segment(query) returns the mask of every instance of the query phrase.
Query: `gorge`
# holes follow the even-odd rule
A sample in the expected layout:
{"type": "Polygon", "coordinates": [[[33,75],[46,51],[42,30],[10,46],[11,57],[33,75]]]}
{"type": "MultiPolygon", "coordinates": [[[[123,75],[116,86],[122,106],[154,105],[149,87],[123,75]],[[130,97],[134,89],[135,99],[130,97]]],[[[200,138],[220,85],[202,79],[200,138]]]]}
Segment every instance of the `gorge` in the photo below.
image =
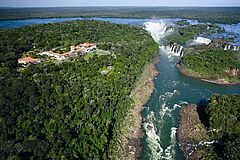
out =
{"type": "MultiPolygon", "coordinates": [[[[155,80],[155,90],[147,104],[146,103],[142,116],[146,119],[143,125],[146,133],[143,140],[143,153],[141,158],[142,160],[153,159],[185,159],[177,143],[176,138],[176,131],[178,127],[179,123],[179,114],[180,108],[186,106],[186,105],[195,103],[196,104],[202,101],[206,101],[212,95],[215,93],[224,94],[240,93],[240,87],[236,85],[230,86],[224,86],[213,84],[207,83],[197,79],[193,79],[188,77],[183,76],[176,68],[176,64],[178,63],[180,56],[173,56],[166,50],[167,46],[163,46],[162,41],[158,41],[160,49],[160,63],[156,66],[159,73],[155,80]]],[[[149,30],[153,36],[157,34],[153,31],[162,30],[159,28],[157,29],[149,30]]]]}

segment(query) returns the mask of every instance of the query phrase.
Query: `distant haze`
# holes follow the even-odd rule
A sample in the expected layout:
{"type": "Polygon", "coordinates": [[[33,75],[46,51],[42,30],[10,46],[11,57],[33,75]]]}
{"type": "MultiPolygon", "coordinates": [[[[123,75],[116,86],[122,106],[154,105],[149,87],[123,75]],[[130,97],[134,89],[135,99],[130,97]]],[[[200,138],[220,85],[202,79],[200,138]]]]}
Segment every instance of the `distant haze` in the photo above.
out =
{"type": "Polygon", "coordinates": [[[75,6],[240,6],[240,0],[197,0],[199,1],[191,0],[120,0],[116,1],[112,0],[86,0],[88,1],[80,0],[0,0],[0,7],[54,7],[75,6]]]}

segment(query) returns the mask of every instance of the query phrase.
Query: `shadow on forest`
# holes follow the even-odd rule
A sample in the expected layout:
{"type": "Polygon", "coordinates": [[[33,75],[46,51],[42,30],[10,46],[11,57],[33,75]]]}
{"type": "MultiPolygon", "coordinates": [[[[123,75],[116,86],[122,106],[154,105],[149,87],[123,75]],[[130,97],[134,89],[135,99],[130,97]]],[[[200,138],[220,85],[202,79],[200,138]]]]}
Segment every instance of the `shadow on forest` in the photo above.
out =
{"type": "Polygon", "coordinates": [[[198,108],[197,106],[197,110],[199,117],[199,118],[203,125],[207,128],[210,126],[209,121],[209,116],[206,111],[207,106],[209,102],[208,101],[207,99],[201,99],[197,104],[198,108]]]}

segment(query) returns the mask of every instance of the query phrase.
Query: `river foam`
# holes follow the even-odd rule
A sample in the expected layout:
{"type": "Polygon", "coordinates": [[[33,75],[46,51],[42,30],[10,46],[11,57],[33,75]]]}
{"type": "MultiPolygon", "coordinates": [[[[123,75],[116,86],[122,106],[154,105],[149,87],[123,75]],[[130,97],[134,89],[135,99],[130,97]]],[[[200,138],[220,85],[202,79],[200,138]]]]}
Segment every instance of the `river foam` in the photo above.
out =
{"type": "MultiPolygon", "coordinates": [[[[164,92],[164,93],[159,95],[158,100],[157,106],[156,106],[156,111],[154,111],[149,108],[147,109],[148,113],[146,122],[144,122],[143,126],[146,133],[146,139],[147,145],[150,150],[149,159],[157,160],[164,159],[173,159],[175,154],[176,138],[176,132],[177,128],[175,126],[171,126],[169,129],[171,133],[170,134],[170,139],[169,143],[166,147],[161,146],[162,142],[161,137],[164,133],[160,133],[164,130],[164,127],[166,127],[166,121],[169,120],[170,124],[171,124],[175,123],[173,118],[172,115],[176,109],[181,107],[181,105],[177,104],[172,104],[174,105],[168,104],[170,100],[181,93],[177,90],[172,88],[174,87],[172,86],[177,86],[179,82],[177,81],[169,81],[165,83],[167,84],[166,88],[169,88],[169,90],[164,92]],[[156,112],[158,109],[160,111],[156,112]]],[[[160,44],[161,39],[167,34],[171,34],[172,30],[167,31],[167,24],[162,21],[160,22],[147,22],[143,25],[145,25],[145,29],[149,31],[156,42],[160,44]]],[[[168,54],[165,49],[164,46],[159,46],[160,50],[161,51],[165,52],[168,54]]],[[[167,139],[163,139],[164,142],[167,139]]],[[[173,64],[172,67],[174,67],[173,64]]]]}
{"type": "Polygon", "coordinates": [[[162,160],[163,158],[168,160],[172,160],[175,154],[175,149],[174,151],[176,144],[176,137],[177,129],[176,127],[172,127],[171,130],[171,136],[170,134],[171,140],[171,144],[164,150],[164,154],[161,158],[162,160]]]}
{"type": "Polygon", "coordinates": [[[159,135],[157,134],[157,130],[155,126],[154,127],[154,122],[155,116],[154,112],[151,111],[149,115],[147,116],[147,120],[144,124],[144,130],[145,128],[147,139],[149,149],[150,147],[151,155],[151,159],[158,159],[159,156],[160,158],[163,152],[163,150],[160,144],[160,140],[161,142],[159,135]]]}
{"type": "Polygon", "coordinates": [[[156,81],[155,80],[156,87],[156,91],[153,95],[149,103],[147,103],[145,108],[143,112],[143,116],[148,117],[147,122],[148,123],[144,123],[144,127],[146,135],[143,145],[145,149],[143,151],[142,160],[150,159],[157,160],[167,160],[165,159],[174,160],[185,160],[180,149],[177,144],[176,138],[176,134],[179,118],[179,111],[181,107],[193,103],[197,103],[201,99],[206,99],[210,97],[213,93],[226,93],[239,92],[239,90],[229,86],[225,87],[221,87],[203,82],[187,77],[181,75],[175,67],[179,61],[179,57],[168,52],[166,47],[161,44],[165,44],[162,40],[168,31],[168,23],[160,22],[154,22],[145,23],[145,28],[150,32],[154,39],[159,45],[160,55],[160,63],[157,67],[160,73],[156,81]]]}

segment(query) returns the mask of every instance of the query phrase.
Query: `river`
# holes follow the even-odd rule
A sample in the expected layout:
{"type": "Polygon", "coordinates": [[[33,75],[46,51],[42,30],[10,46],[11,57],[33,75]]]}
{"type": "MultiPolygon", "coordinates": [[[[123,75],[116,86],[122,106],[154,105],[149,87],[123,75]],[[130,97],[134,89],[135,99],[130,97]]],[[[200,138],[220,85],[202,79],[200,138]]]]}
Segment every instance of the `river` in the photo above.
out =
{"type": "Polygon", "coordinates": [[[160,62],[157,66],[157,70],[161,73],[156,77],[155,82],[155,91],[152,95],[149,101],[145,106],[144,110],[142,113],[143,117],[147,119],[144,125],[145,130],[146,134],[143,140],[144,147],[142,157],[143,160],[148,159],[172,159],[179,160],[184,159],[182,154],[177,145],[176,140],[176,130],[178,126],[179,114],[180,108],[185,105],[191,103],[198,103],[202,101],[206,101],[212,94],[216,93],[221,94],[225,94],[240,93],[240,86],[224,86],[207,83],[199,80],[186,77],[180,73],[178,71],[175,66],[179,59],[176,57],[170,57],[164,49],[160,49],[160,62]],[[147,125],[155,126],[152,128],[148,130],[147,125]]]}
{"type": "MultiPolygon", "coordinates": [[[[212,84],[195,79],[187,77],[178,72],[175,66],[179,60],[179,57],[170,56],[162,46],[161,41],[158,40],[160,48],[160,63],[156,65],[157,69],[160,73],[156,78],[154,82],[155,84],[155,89],[148,102],[145,106],[142,115],[145,120],[143,127],[146,134],[142,140],[143,150],[141,158],[143,160],[154,159],[170,159],[179,160],[184,159],[183,155],[178,146],[176,140],[176,131],[178,127],[179,113],[180,108],[191,103],[198,103],[202,101],[206,101],[209,97],[215,93],[222,94],[227,94],[240,93],[240,86],[225,86],[212,84]]],[[[0,21],[0,28],[13,28],[36,24],[59,22],[69,20],[81,20],[84,18],[51,18],[47,19],[38,19],[22,20],[4,21],[0,21]]],[[[97,20],[109,21],[115,23],[135,25],[141,25],[150,21],[160,24],[164,21],[169,21],[174,22],[180,19],[163,19],[159,20],[141,19],[132,19],[110,18],[90,18],[97,20]]],[[[157,35],[159,31],[162,32],[161,28],[156,27],[162,25],[156,25],[150,33],[157,35]]],[[[238,24],[236,28],[240,29],[240,24],[238,24]]],[[[197,22],[195,21],[188,20],[193,23],[197,22]]],[[[240,39],[238,33],[237,35],[238,39],[240,39]]]]}

